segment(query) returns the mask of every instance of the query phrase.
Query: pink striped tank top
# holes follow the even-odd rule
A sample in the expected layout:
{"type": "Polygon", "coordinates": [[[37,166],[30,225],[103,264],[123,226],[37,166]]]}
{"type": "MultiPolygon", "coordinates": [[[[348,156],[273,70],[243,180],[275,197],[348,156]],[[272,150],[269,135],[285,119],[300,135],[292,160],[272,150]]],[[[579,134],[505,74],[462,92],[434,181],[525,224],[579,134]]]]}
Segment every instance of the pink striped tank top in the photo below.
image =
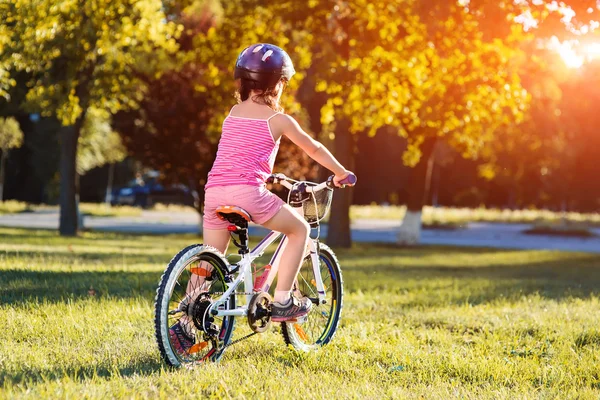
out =
{"type": "Polygon", "coordinates": [[[243,185],[262,186],[272,172],[280,141],[274,141],[269,125],[269,120],[279,113],[277,113],[267,119],[254,119],[234,116],[230,114],[224,120],[216,158],[208,177],[205,188],[216,186],[243,185]]]}

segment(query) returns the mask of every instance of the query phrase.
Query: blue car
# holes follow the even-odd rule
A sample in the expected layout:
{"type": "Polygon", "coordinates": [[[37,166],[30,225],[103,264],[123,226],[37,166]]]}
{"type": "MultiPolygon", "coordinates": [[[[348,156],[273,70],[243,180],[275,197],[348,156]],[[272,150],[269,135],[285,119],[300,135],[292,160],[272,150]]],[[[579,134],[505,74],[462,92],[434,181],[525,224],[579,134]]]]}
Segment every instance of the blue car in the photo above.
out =
{"type": "Polygon", "coordinates": [[[129,182],[127,186],[113,190],[111,201],[111,205],[127,205],[148,208],[158,203],[167,204],[175,204],[196,207],[198,200],[198,196],[197,192],[181,184],[164,185],[158,182],[158,176],[145,176],[143,179],[139,177],[129,182]]]}

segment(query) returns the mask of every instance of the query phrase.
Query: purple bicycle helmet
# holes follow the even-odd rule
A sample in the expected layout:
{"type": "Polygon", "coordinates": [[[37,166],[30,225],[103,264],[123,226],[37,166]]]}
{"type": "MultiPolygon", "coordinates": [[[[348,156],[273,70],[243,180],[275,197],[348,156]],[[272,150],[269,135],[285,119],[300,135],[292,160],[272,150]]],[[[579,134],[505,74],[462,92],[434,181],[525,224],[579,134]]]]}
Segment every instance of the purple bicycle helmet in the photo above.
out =
{"type": "Polygon", "coordinates": [[[265,89],[275,86],[281,78],[288,80],[295,74],[295,70],[292,61],[287,53],[279,47],[271,44],[258,43],[250,46],[243,50],[238,57],[235,69],[234,78],[252,81],[256,89],[265,89]]]}

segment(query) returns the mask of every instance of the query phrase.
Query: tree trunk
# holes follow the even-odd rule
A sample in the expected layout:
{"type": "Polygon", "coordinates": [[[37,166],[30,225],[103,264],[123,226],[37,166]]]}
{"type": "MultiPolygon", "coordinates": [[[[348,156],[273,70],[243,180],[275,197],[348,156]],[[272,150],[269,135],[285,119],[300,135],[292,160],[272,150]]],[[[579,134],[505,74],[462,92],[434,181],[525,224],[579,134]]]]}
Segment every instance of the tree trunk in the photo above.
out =
{"type": "Polygon", "coordinates": [[[62,127],[60,133],[60,145],[61,149],[60,158],[60,218],[59,231],[61,236],[75,236],[78,231],[78,218],[76,173],[76,159],[77,147],[81,124],[74,124],[76,125],[62,127]]]}
{"type": "Polygon", "coordinates": [[[403,219],[398,236],[398,244],[403,245],[414,245],[420,243],[422,208],[426,201],[429,192],[431,177],[431,173],[433,166],[433,152],[437,138],[426,138],[421,147],[422,154],[418,163],[410,172],[408,182],[409,194],[407,204],[407,211],[403,219]]]}
{"type": "Polygon", "coordinates": [[[0,202],[4,201],[3,194],[3,190],[5,177],[5,173],[7,154],[8,150],[7,149],[3,149],[0,158],[0,202]]]}
{"type": "Polygon", "coordinates": [[[95,63],[91,63],[83,70],[77,74],[79,82],[75,89],[75,94],[79,101],[79,106],[83,110],[73,125],[67,126],[63,126],[60,130],[60,213],[59,232],[61,236],[74,236],[78,233],[80,217],[78,203],[78,198],[79,190],[76,166],[78,142],[81,129],[85,120],[89,104],[89,84],[95,68],[95,63]]]}
{"type": "MultiPolygon", "coordinates": [[[[338,247],[347,248],[351,247],[350,219],[349,214],[353,189],[349,188],[341,190],[336,190],[334,194],[328,226],[327,244],[333,247],[338,247]]],[[[349,121],[342,120],[337,123],[334,142],[334,153],[336,158],[346,169],[353,169],[354,153],[354,137],[349,131],[349,121]]]]}
{"type": "Polygon", "coordinates": [[[110,163],[109,165],[108,174],[107,189],[106,187],[105,200],[106,206],[111,206],[112,195],[112,191],[114,178],[115,163],[110,163]]]}

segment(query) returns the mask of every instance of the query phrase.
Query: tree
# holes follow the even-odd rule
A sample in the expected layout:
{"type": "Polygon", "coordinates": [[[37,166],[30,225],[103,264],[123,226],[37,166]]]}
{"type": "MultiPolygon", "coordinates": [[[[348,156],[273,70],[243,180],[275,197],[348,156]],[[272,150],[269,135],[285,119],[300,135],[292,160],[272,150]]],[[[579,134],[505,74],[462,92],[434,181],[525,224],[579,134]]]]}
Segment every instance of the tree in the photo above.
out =
{"type": "MultiPolygon", "coordinates": [[[[315,84],[315,89],[326,91],[329,96],[321,112],[324,129],[335,127],[341,131],[333,130],[338,156],[343,148],[352,154],[345,128],[355,133],[363,128],[373,134],[384,124],[394,127],[409,141],[403,162],[413,167],[408,184],[410,191],[408,209],[399,238],[400,243],[418,243],[421,222],[420,213],[429,189],[433,153],[438,141],[444,141],[465,157],[477,158],[500,130],[522,121],[530,100],[520,81],[519,68],[524,59],[520,45],[533,37],[526,32],[527,16],[549,23],[562,19],[567,13],[562,6],[552,12],[553,4],[520,2],[507,3],[476,0],[472,1],[378,2],[314,1],[307,6],[280,5],[280,10],[290,9],[289,18],[298,22],[295,27],[308,29],[313,35],[313,65],[319,65],[313,72],[328,71],[330,76],[321,76],[322,81],[315,84]],[[324,49],[325,57],[319,58],[319,51],[324,49]]],[[[329,242],[335,245],[349,245],[347,211],[349,202],[338,196],[332,212],[329,242]]]]}
{"type": "Polygon", "coordinates": [[[2,152],[0,160],[0,201],[3,201],[3,194],[6,160],[10,149],[17,148],[21,146],[23,142],[23,133],[20,128],[18,123],[15,118],[10,117],[8,118],[0,118],[0,149],[2,152]]]}
{"type": "Polygon", "coordinates": [[[434,50],[429,62],[431,67],[427,88],[420,87],[422,101],[417,108],[405,110],[402,117],[408,141],[408,149],[404,156],[405,163],[413,167],[407,184],[410,189],[406,212],[398,237],[399,244],[414,244],[420,241],[421,211],[428,195],[433,162],[432,158],[437,141],[444,141],[459,152],[463,157],[476,158],[484,147],[494,140],[495,133],[502,127],[521,122],[528,103],[528,94],[522,87],[517,68],[522,52],[515,46],[524,39],[524,34],[519,25],[514,25],[502,39],[488,34],[481,24],[482,10],[465,8],[458,3],[431,2],[426,10],[421,10],[420,14],[427,25],[426,41],[434,50]]]}
{"type": "Polygon", "coordinates": [[[157,73],[169,66],[177,46],[175,40],[181,28],[169,21],[160,0],[131,1],[127,0],[56,1],[50,0],[17,0],[0,6],[0,72],[9,71],[11,75],[22,71],[29,75],[26,101],[28,110],[41,112],[42,116],[56,118],[60,123],[61,161],[60,232],[63,236],[77,234],[76,185],[76,156],[80,133],[90,106],[115,112],[122,109],[135,107],[144,96],[144,83],[137,75],[157,73]]]}
{"type": "MultiPolygon", "coordinates": [[[[535,36],[528,31],[537,26],[540,32],[548,32],[548,27],[561,20],[563,24],[569,12],[567,5],[548,2],[500,2],[481,0],[451,2],[434,0],[419,3],[418,14],[427,28],[427,43],[435,49],[435,54],[431,61],[436,67],[430,78],[430,89],[423,92],[423,101],[417,109],[407,109],[406,127],[409,144],[404,163],[413,166],[408,182],[410,189],[407,209],[397,241],[402,244],[412,244],[420,242],[421,210],[428,196],[431,174],[433,151],[440,140],[449,144],[464,157],[478,159],[489,145],[497,140],[498,133],[517,132],[509,127],[520,124],[524,119],[531,99],[521,82],[521,66],[527,64],[522,46],[533,43],[535,36]]],[[[580,22],[573,21],[573,26],[582,26],[580,22]]]]}
{"type": "MultiPolygon", "coordinates": [[[[410,209],[421,210],[429,161],[438,138],[446,141],[465,155],[475,156],[485,141],[491,140],[494,129],[519,117],[525,105],[526,96],[515,72],[508,68],[510,60],[518,53],[505,41],[485,39],[475,15],[459,2],[443,8],[433,2],[391,1],[310,1],[308,7],[295,2],[279,2],[275,9],[292,23],[293,32],[303,29],[311,33],[312,64],[309,71],[314,75],[314,90],[326,94],[325,103],[321,109],[321,120],[324,135],[333,138],[336,156],[351,169],[355,146],[353,134],[364,131],[373,136],[381,127],[391,127],[408,140],[408,146],[403,158],[405,163],[415,167],[412,177],[410,209]]],[[[343,191],[337,195],[333,205],[328,242],[337,246],[348,246],[350,242],[348,212],[351,194],[343,191]]],[[[511,35],[515,42],[518,31],[511,35]]]]}
{"type": "Polygon", "coordinates": [[[170,14],[172,20],[180,22],[183,27],[182,35],[178,39],[182,61],[182,65],[157,77],[149,74],[144,77],[148,90],[138,109],[123,110],[115,115],[113,126],[119,132],[128,151],[144,165],[161,171],[163,180],[172,183],[182,183],[198,191],[197,210],[201,216],[204,202],[204,185],[217,151],[218,129],[217,117],[225,115],[226,109],[225,100],[233,90],[226,80],[220,81],[218,68],[204,63],[201,55],[210,45],[197,38],[217,26],[224,11],[217,1],[197,1],[184,8],[173,9],[170,14]],[[214,86],[207,88],[208,82],[215,82],[214,86]]]}
{"type": "Polygon", "coordinates": [[[183,183],[199,192],[198,211],[202,213],[204,194],[203,188],[210,168],[216,155],[217,145],[209,130],[209,124],[215,111],[222,115],[222,109],[216,111],[207,104],[206,96],[195,88],[195,82],[201,82],[197,69],[192,66],[186,66],[177,71],[168,72],[157,79],[149,81],[147,94],[137,110],[122,111],[115,116],[113,123],[114,129],[119,132],[128,151],[145,166],[161,171],[163,180],[174,183],[183,183]]]}
{"type": "Polygon", "coordinates": [[[546,171],[554,170],[557,163],[566,161],[564,143],[564,130],[560,116],[560,103],[562,95],[559,82],[567,77],[564,64],[554,51],[532,47],[526,50],[530,56],[527,63],[521,67],[520,74],[524,87],[531,96],[530,106],[521,124],[504,127],[496,132],[495,140],[482,150],[481,154],[483,162],[478,167],[480,175],[488,180],[494,180],[496,184],[505,188],[508,193],[506,205],[513,208],[537,204],[548,196],[547,188],[543,187],[542,176],[546,171]]]}
{"type": "Polygon", "coordinates": [[[593,87],[593,77],[585,77],[586,86],[572,91],[574,85],[587,69],[583,68],[579,71],[569,70],[554,47],[560,43],[557,36],[563,39],[577,39],[583,43],[594,38],[586,37],[594,34],[594,23],[600,6],[588,1],[571,1],[569,5],[563,3],[559,6],[550,2],[520,3],[521,11],[497,10],[497,22],[494,27],[505,25],[510,15],[529,15],[520,21],[531,28],[527,39],[518,44],[529,56],[526,63],[520,63],[518,72],[525,88],[531,96],[530,106],[522,123],[517,126],[507,126],[497,132],[496,138],[489,148],[483,150],[482,154],[486,162],[480,166],[480,173],[487,179],[494,179],[496,184],[506,188],[509,193],[508,201],[509,207],[540,206],[567,209],[574,196],[574,181],[582,175],[575,166],[581,166],[583,148],[590,148],[590,136],[577,134],[586,128],[582,122],[594,119],[587,106],[595,94],[584,89],[593,87]],[[570,108],[577,110],[576,116],[566,112],[570,108]]]}
{"type": "MultiPolygon", "coordinates": [[[[322,140],[332,140],[335,156],[349,169],[353,168],[355,148],[355,134],[365,131],[372,135],[384,126],[395,126],[397,130],[401,124],[395,116],[407,107],[416,107],[419,98],[410,93],[409,83],[424,83],[427,75],[425,66],[422,62],[431,52],[423,41],[425,31],[415,14],[412,2],[365,1],[310,1],[307,5],[300,2],[279,2],[271,7],[290,24],[288,37],[302,31],[309,32],[311,63],[308,70],[311,88],[315,95],[305,96],[307,104],[317,97],[317,104],[322,104],[319,114],[322,140]]],[[[328,244],[345,247],[350,246],[349,208],[351,201],[352,189],[338,192],[334,198],[329,226],[328,244]]]]}
{"type": "MultiPolygon", "coordinates": [[[[235,102],[233,95],[235,88],[233,77],[233,70],[238,53],[248,44],[259,41],[272,41],[277,43],[277,33],[281,24],[267,8],[250,6],[242,2],[223,3],[223,8],[215,7],[214,2],[198,2],[182,10],[180,14],[172,13],[172,18],[183,23],[184,29],[179,41],[185,63],[175,70],[170,71],[157,78],[145,76],[148,91],[137,110],[122,111],[116,115],[113,124],[115,129],[120,132],[129,151],[145,165],[161,171],[165,181],[186,184],[199,192],[198,211],[201,216],[204,199],[204,186],[215,157],[223,120],[235,102]]],[[[308,159],[284,139],[276,169],[299,178],[310,175],[312,171],[308,166],[308,159]],[[287,169],[282,167],[282,160],[286,165],[287,169]]],[[[293,102],[293,96],[286,93],[284,103],[289,112],[300,114],[298,105],[293,102]]],[[[301,76],[292,85],[292,90],[297,86],[301,76]]]]}

